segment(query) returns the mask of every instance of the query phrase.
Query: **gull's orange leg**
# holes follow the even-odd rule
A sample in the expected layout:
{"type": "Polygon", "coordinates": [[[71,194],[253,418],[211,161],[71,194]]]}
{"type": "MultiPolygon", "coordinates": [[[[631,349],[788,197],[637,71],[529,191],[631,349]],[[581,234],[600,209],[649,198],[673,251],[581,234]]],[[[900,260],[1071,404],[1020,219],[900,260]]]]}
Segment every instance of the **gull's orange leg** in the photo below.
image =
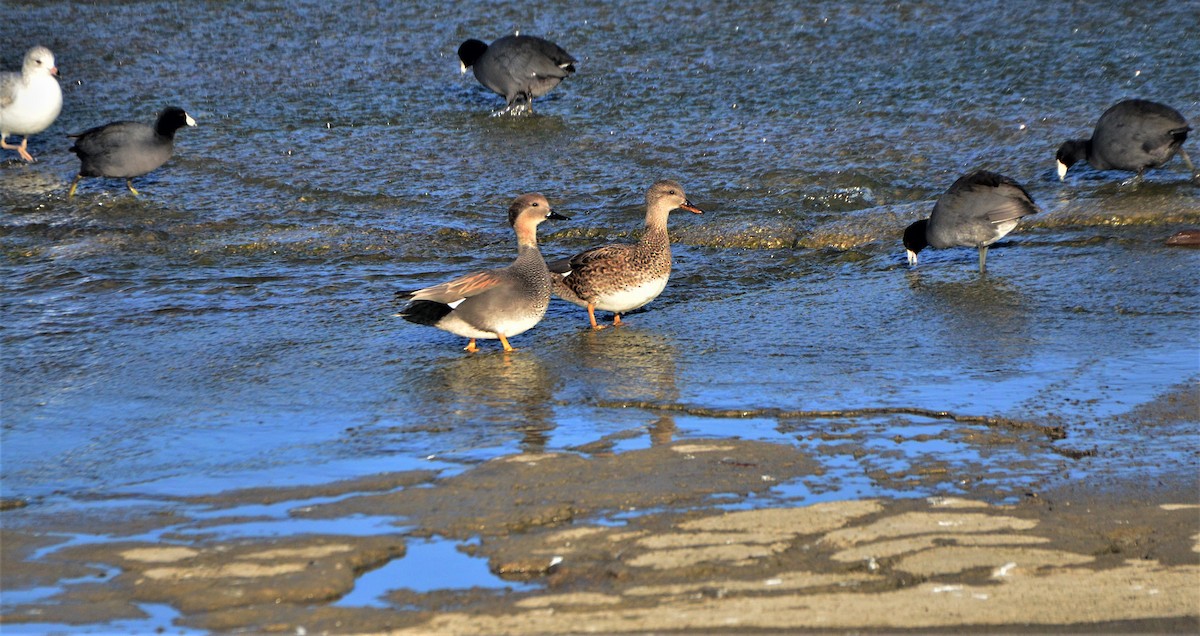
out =
{"type": "Polygon", "coordinates": [[[479,350],[476,344],[476,339],[470,338],[468,345],[464,348],[464,352],[465,351],[473,353],[479,350]]]}
{"type": "Polygon", "coordinates": [[[623,326],[621,325],[623,324],[621,320],[620,314],[614,314],[613,325],[615,327],[623,326]]]}
{"type": "Polygon", "coordinates": [[[0,148],[16,150],[21,158],[27,162],[33,163],[34,161],[33,157],[27,152],[27,137],[24,137],[20,145],[12,145],[7,143],[6,141],[0,140],[0,148]]]}
{"type": "Polygon", "coordinates": [[[589,302],[587,305],[590,323],[593,330],[601,330],[606,327],[603,325],[599,325],[596,320],[594,312],[595,312],[595,307],[594,303],[589,302]]]}
{"type": "Polygon", "coordinates": [[[17,149],[20,156],[26,161],[31,163],[35,161],[33,157],[27,150],[27,144],[28,138],[24,137],[21,144],[17,149]]]}
{"type": "Polygon", "coordinates": [[[509,343],[507,339],[504,335],[498,335],[499,338],[503,346],[505,352],[511,352],[515,350],[509,343]]]}

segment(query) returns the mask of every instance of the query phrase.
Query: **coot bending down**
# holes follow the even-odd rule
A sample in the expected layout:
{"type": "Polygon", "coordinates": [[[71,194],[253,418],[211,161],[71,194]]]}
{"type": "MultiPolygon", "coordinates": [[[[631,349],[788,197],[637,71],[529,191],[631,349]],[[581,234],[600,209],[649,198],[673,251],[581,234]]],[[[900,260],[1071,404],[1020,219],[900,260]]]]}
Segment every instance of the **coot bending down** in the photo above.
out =
{"type": "Polygon", "coordinates": [[[1140,179],[1145,170],[1160,167],[1178,153],[1192,174],[1193,180],[1200,182],[1200,177],[1182,146],[1191,129],[1183,116],[1171,107],[1147,100],[1131,99],[1117,103],[1102,114],[1090,139],[1065,141],[1055,154],[1059,178],[1064,179],[1069,168],[1080,161],[1086,160],[1092,167],[1101,170],[1119,170],[1135,172],[1140,179]]]}
{"type": "Polygon", "coordinates": [[[497,39],[490,45],[476,39],[470,39],[463,42],[458,49],[462,73],[472,67],[475,76],[480,83],[506,98],[507,105],[500,113],[516,113],[526,110],[532,112],[532,99],[546,94],[558,85],[562,80],[575,71],[574,65],[577,61],[561,47],[547,40],[532,36],[512,35],[497,39]]]}
{"type": "Polygon", "coordinates": [[[1037,213],[1039,209],[1022,186],[1010,178],[996,173],[980,170],[961,177],[938,199],[929,218],[912,223],[904,232],[903,241],[910,265],[917,265],[917,255],[924,247],[945,248],[959,246],[977,248],[979,253],[979,269],[981,274],[986,272],[986,254],[988,247],[1012,231],[1020,218],[1037,213]]]}

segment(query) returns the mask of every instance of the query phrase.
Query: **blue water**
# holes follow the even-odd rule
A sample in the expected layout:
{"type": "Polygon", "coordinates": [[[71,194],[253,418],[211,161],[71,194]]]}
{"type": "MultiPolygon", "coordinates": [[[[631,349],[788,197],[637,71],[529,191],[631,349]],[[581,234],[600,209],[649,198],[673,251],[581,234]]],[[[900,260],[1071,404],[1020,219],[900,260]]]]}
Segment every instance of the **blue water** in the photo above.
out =
{"type": "MultiPolygon", "coordinates": [[[[493,457],[523,451],[585,452],[598,440],[614,453],[690,437],[740,437],[803,447],[824,471],[753,502],[958,493],[1000,499],[1066,478],[1187,483],[1200,465],[1195,419],[1146,422],[1136,409],[1173,393],[1195,391],[1200,374],[1200,251],[1163,246],[1166,236],[1200,225],[1200,194],[1177,161],[1131,185],[1125,175],[1074,169],[1064,184],[1053,173],[1053,151],[1066,138],[1085,136],[1105,107],[1131,95],[1164,101],[1200,122],[1200,7],[1194,2],[1048,4],[1031,0],[881,5],[830,0],[791,5],[764,2],[494,3],[157,2],[14,3],[20,29],[0,43],[0,64],[8,70],[34,41],[52,48],[63,76],[65,108],[52,128],[32,138],[33,166],[0,155],[0,495],[35,503],[0,517],[6,526],[36,524],[39,511],[84,509],[87,496],[117,496],[113,505],[248,487],[305,485],[418,468],[454,474],[493,457]],[[504,209],[520,192],[541,191],[572,220],[542,226],[542,249],[550,257],[638,235],[645,188],[662,177],[677,178],[705,215],[672,218],[676,273],[664,294],[620,329],[590,333],[583,310],[560,302],[504,356],[492,342],[468,356],[459,337],[397,320],[394,293],[509,262],[515,252],[504,209]],[[915,270],[905,264],[899,233],[962,173],[982,166],[1021,181],[1044,210],[990,251],[988,277],[977,276],[973,250],[926,251],[915,270]],[[490,40],[517,29],[555,39],[580,60],[579,70],[524,118],[492,117],[502,101],[457,71],[456,47],[469,36],[490,40]],[[120,181],[88,180],[72,200],[64,196],[78,165],[62,135],[115,119],[149,120],[166,104],[181,104],[200,124],[179,133],[176,158],[127,193],[120,181]],[[724,409],[923,408],[1065,426],[1068,439],[1050,442],[1033,434],[971,435],[972,426],[910,416],[849,419],[683,416],[655,405],[724,409]],[[878,477],[929,464],[948,470],[907,485],[878,477]],[[1096,449],[1096,455],[1071,461],[1055,449],[1096,449]],[[828,430],[846,434],[840,443],[820,440],[828,430]]],[[[231,536],[309,531],[312,527],[269,515],[260,527],[223,529],[231,536]]],[[[404,583],[403,559],[385,573],[404,583]]]]}
{"type": "Polygon", "coordinates": [[[401,588],[417,592],[427,592],[437,590],[460,590],[474,588],[521,591],[536,589],[533,584],[503,580],[491,573],[485,558],[470,556],[462,551],[460,544],[446,539],[408,543],[405,555],[390,562],[382,567],[364,574],[358,579],[355,589],[334,604],[345,607],[387,607],[392,606],[382,596],[388,591],[401,588]]]}
{"type": "Polygon", "coordinates": [[[147,616],[145,618],[120,620],[86,625],[48,622],[40,623],[6,623],[3,630],[7,634],[134,634],[167,633],[183,636],[198,636],[210,632],[178,626],[174,621],[181,614],[167,605],[142,603],[136,606],[147,616]]]}

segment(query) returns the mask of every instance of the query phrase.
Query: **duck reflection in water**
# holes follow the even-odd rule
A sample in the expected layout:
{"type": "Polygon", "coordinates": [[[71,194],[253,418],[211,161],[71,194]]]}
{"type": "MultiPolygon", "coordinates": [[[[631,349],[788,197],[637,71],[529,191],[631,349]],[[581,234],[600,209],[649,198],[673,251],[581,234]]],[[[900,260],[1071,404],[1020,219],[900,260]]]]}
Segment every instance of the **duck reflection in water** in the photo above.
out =
{"type": "Polygon", "coordinates": [[[433,423],[449,427],[453,445],[459,448],[493,447],[500,442],[497,437],[520,433],[520,451],[527,453],[544,453],[549,433],[554,427],[552,400],[559,382],[536,355],[528,351],[521,355],[496,354],[447,359],[427,376],[427,383],[419,393],[425,414],[433,423]]]}
{"type": "Polygon", "coordinates": [[[601,405],[623,405],[645,410],[648,418],[647,428],[652,446],[671,443],[676,430],[674,416],[669,413],[653,414],[654,405],[676,403],[679,399],[677,380],[677,366],[678,350],[674,343],[651,329],[628,326],[621,330],[583,331],[573,340],[564,358],[571,360],[570,366],[557,371],[567,382],[565,399],[601,405]]]}

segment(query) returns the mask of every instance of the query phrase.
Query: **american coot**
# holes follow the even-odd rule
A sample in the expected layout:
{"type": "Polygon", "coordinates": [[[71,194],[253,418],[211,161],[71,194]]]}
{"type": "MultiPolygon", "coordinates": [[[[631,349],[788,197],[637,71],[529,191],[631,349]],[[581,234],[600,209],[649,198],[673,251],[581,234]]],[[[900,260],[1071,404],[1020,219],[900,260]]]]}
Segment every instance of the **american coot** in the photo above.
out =
{"type": "Polygon", "coordinates": [[[652,185],[646,196],[646,230],[637,244],[610,244],[587,250],[570,258],[553,262],[548,266],[554,275],[554,293],[563,299],[586,308],[592,329],[604,329],[596,323],[595,309],[614,312],[613,326],[621,325],[620,315],[646,305],[663,291],[670,276],[672,261],[667,225],[668,214],[676,208],[699,214],[703,212],[689,202],[681,185],[672,180],[661,180],[652,185]]]}
{"type": "Polygon", "coordinates": [[[196,122],[182,109],[170,106],[161,112],[154,126],[141,123],[124,121],[111,123],[68,136],[76,140],[70,151],[78,155],[81,162],[80,171],[71,184],[68,197],[74,196],[80,178],[85,177],[125,178],[128,188],[136,196],[138,192],[131,183],[132,178],[146,174],[158,168],[172,157],[176,130],[184,126],[195,126],[196,122]]]}
{"type": "Polygon", "coordinates": [[[1090,139],[1065,141],[1055,154],[1060,179],[1064,179],[1069,168],[1083,159],[1098,170],[1119,170],[1136,172],[1140,179],[1145,170],[1163,165],[1178,152],[1195,179],[1199,178],[1186,152],[1181,147],[1191,129],[1183,116],[1171,107],[1147,100],[1133,99],[1118,102],[1102,114],[1090,139]]]}
{"type": "Polygon", "coordinates": [[[914,222],[905,229],[903,240],[910,265],[917,265],[919,251],[926,247],[945,248],[958,246],[978,248],[980,274],[986,271],[986,254],[988,247],[1014,229],[1020,218],[1037,213],[1039,209],[1024,188],[1011,178],[992,172],[981,170],[960,177],[937,201],[929,219],[914,222]]]}
{"type": "Polygon", "coordinates": [[[538,192],[518,196],[508,210],[509,223],[514,228],[518,243],[518,255],[515,261],[505,268],[478,272],[435,286],[399,295],[412,302],[397,315],[411,322],[432,326],[470,339],[465,351],[477,352],[476,339],[500,339],[505,351],[513,351],[507,339],[527,331],[542,319],[549,303],[551,285],[550,276],[537,244],[536,227],[546,219],[567,219],[563,215],[553,212],[547,199],[538,192]]]}
{"type": "Polygon", "coordinates": [[[559,46],[547,40],[532,36],[512,35],[497,39],[490,45],[475,39],[468,39],[459,46],[458,53],[463,74],[469,68],[473,68],[474,75],[481,84],[506,98],[507,106],[500,112],[513,114],[526,110],[532,112],[532,99],[544,95],[557,86],[562,80],[575,71],[576,60],[559,46]]]}
{"type": "Polygon", "coordinates": [[[56,77],[58,72],[52,52],[47,48],[39,46],[29,49],[25,55],[21,72],[10,72],[0,73],[0,148],[16,150],[21,158],[27,162],[33,162],[34,158],[27,150],[28,136],[43,131],[53,123],[61,111],[62,103],[62,92],[56,77]],[[7,144],[8,135],[21,135],[23,139],[19,146],[7,144]]]}

